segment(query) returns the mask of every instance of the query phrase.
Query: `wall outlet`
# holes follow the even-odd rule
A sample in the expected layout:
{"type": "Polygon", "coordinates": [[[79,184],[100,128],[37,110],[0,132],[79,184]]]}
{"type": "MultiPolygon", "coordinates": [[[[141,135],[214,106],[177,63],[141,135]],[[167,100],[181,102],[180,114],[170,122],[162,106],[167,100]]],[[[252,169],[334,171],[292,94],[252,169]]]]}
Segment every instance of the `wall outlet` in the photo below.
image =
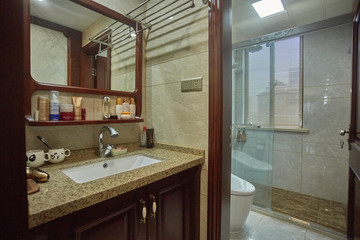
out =
{"type": "Polygon", "coordinates": [[[202,91],[202,77],[196,77],[198,78],[184,79],[181,82],[181,91],[184,92],[201,91],[202,91]]]}

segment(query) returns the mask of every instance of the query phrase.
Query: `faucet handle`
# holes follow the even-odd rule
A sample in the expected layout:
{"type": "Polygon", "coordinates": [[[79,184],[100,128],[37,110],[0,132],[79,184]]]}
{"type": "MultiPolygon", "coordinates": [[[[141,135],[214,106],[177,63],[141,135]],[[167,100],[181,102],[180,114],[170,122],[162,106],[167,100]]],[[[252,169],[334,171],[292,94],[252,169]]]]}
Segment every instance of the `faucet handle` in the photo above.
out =
{"type": "Polygon", "coordinates": [[[104,156],[107,157],[105,156],[109,156],[110,153],[113,148],[113,145],[108,144],[105,150],[104,156]]]}

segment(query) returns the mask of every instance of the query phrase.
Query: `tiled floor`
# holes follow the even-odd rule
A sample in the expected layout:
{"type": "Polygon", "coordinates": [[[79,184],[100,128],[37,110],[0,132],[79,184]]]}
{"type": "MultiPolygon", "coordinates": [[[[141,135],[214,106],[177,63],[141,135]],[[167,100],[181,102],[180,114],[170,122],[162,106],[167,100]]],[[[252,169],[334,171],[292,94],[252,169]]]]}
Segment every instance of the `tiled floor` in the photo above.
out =
{"type": "Polygon", "coordinates": [[[230,240],[326,240],[343,239],[338,237],[334,238],[322,235],[310,230],[271,217],[252,211],[251,211],[247,220],[239,233],[230,233],[230,240]]]}

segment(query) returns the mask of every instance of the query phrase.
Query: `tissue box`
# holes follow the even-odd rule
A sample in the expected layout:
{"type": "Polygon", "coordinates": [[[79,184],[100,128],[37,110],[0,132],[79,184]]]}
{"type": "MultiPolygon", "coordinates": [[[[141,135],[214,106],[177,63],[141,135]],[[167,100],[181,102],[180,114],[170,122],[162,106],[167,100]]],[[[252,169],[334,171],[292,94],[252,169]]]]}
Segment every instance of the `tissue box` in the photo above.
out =
{"type": "Polygon", "coordinates": [[[112,156],[116,156],[127,153],[127,148],[119,147],[120,148],[113,149],[111,150],[111,154],[112,156]]]}

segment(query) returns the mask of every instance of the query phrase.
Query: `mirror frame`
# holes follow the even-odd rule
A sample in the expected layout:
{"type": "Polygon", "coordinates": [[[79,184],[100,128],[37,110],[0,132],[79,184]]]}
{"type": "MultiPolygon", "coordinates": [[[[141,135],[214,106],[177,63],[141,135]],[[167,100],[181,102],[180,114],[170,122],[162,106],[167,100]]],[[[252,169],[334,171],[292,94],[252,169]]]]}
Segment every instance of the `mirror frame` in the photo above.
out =
{"type": "MultiPolygon", "coordinates": [[[[32,119],[31,106],[31,99],[32,95],[35,91],[42,90],[48,91],[55,90],[62,92],[68,92],[101,95],[109,95],[114,96],[134,98],[136,103],[136,116],[140,118],[142,109],[142,79],[143,47],[143,33],[141,24],[138,24],[137,29],[141,31],[136,36],[135,75],[135,89],[133,92],[129,92],[109,90],[88,88],[53,84],[41,83],[34,80],[31,75],[30,50],[30,25],[31,21],[30,10],[30,0],[26,0],[24,3],[24,54],[25,84],[25,91],[24,96],[26,104],[25,105],[25,115],[26,119],[32,119]]],[[[117,12],[91,0],[69,0],[84,7],[120,22],[124,23],[136,29],[136,21],[128,18],[117,12]]]]}

